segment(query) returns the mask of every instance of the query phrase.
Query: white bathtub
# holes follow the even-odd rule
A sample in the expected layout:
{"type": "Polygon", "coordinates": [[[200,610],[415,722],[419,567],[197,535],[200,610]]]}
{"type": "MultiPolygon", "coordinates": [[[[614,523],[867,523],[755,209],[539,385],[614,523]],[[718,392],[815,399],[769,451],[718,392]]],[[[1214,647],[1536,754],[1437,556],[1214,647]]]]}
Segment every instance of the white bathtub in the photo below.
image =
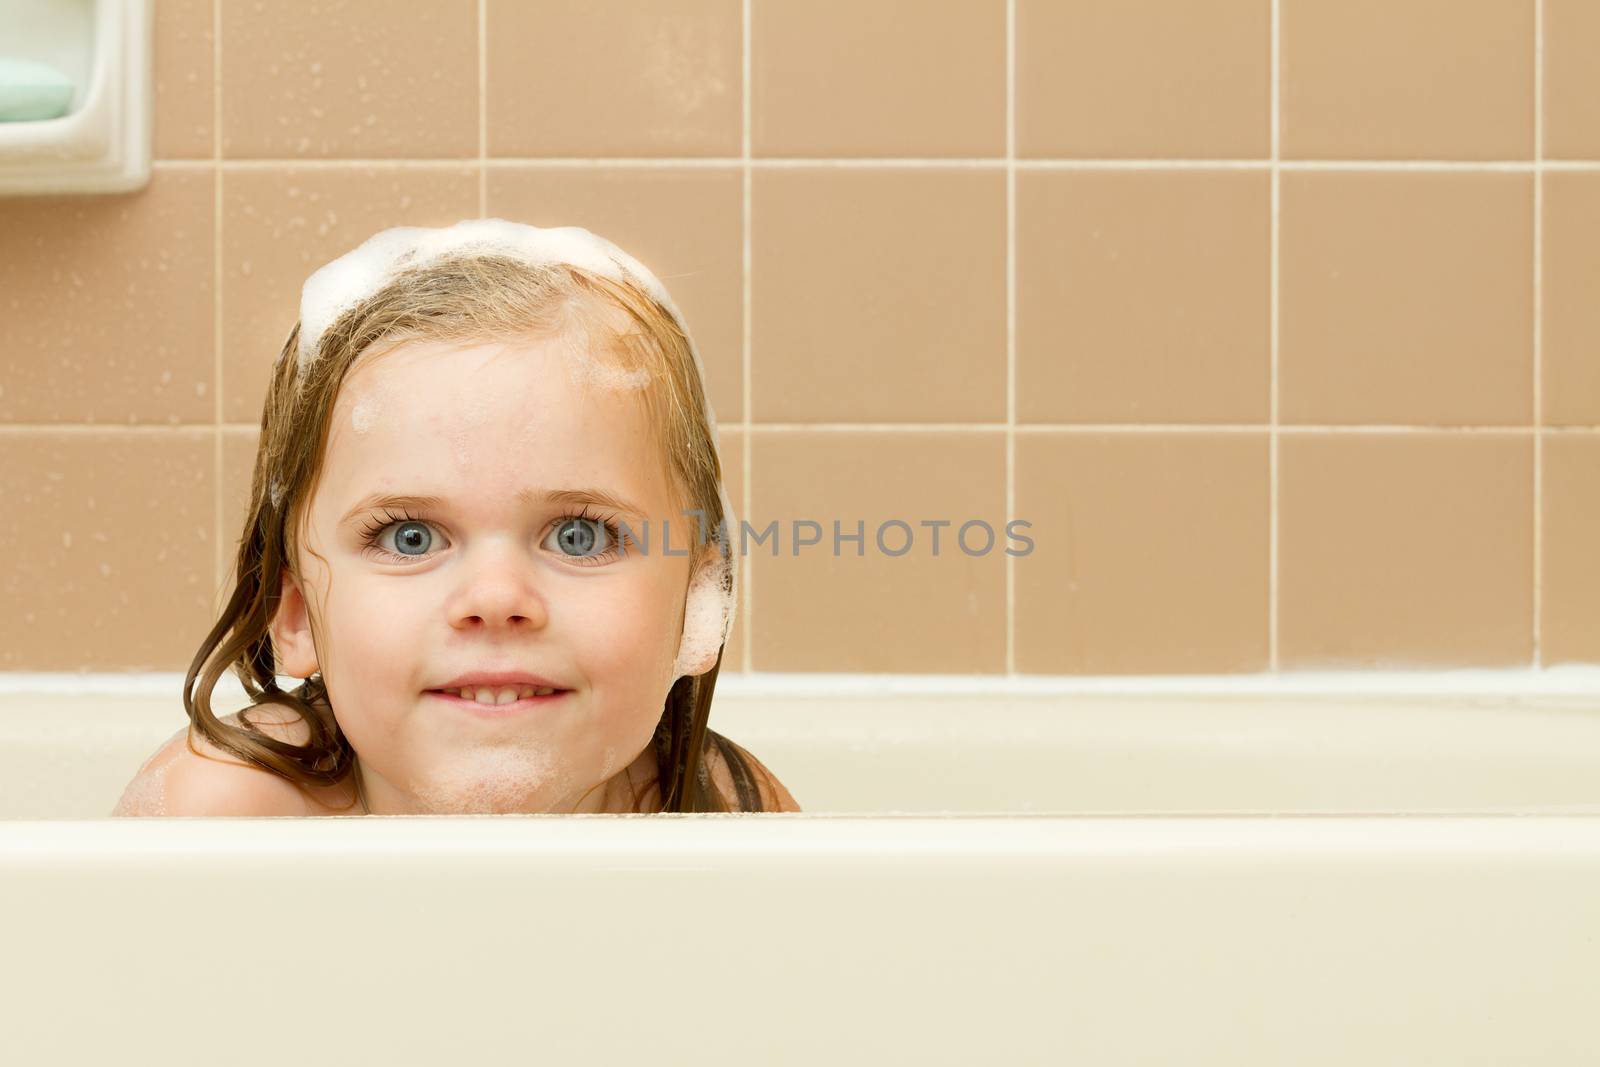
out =
{"type": "Polygon", "coordinates": [[[1127,684],[726,680],[711,723],[755,753],[789,785],[805,814],[334,819],[105,819],[130,775],[158,743],[183,725],[176,678],[14,679],[0,697],[1,1062],[757,1063],[1398,1064],[1600,1064],[1600,690],[1589,673],[1531,693],[1523,676],[1450,676],[1351,690],[1349,681],[1127,684]]]}

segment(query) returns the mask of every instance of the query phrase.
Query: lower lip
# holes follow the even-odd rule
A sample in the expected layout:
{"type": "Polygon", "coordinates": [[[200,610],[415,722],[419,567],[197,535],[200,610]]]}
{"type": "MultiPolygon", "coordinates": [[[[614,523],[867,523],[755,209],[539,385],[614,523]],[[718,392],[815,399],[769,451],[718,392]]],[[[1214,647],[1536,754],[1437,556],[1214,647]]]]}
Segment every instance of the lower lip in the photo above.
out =
{"type": "Polygon", "coordinates": [[[483,718],[502,718],[545,708],[566,696],[570,691],[558,690],[550,694],[521,698],[508,703],[494,705],[481,703],[442,691],[426,691],[428,695],[455,705],[465,711],[483,718]]]}

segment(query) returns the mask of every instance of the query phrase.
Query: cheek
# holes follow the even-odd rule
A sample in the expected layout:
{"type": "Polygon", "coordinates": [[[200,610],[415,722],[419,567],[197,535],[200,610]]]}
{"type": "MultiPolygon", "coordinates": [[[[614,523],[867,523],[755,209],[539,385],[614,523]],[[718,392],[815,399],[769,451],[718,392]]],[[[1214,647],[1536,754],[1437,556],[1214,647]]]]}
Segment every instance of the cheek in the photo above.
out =
{"type": "Polygon", "coordinates": [[[330,604],[328,633],[335,669],[369,681],[376,681],[406,667],[419,647],[416,640],[417,603],[404,595],[403,582],[365,583],[358,577],[343,576],[344,584],[330,604]],[[374,625],[372,620],[383,620],[382,625],[374,625]]]}
{"type": "Polygon", "coordinates": [[[669,569],[665,572],[589,605],[583,621],[574,627],[573,643],[580,667],[589,686],[596,731],[593,741],[602,756],[601,777],[609,777],[647,745],[662,715],[678,647],[678,623],[682,613],[681,592],[675,594],[669,569]]]}
{"type": "Polygon", "coordinates": [[[417,651],[423,648],[415,627],[416,611],[385,588],[364,584],[358,576],[340,574],[326,608],[321,655],[323,674],[340,725],[356,746],[366,751],[371,740],[391,736],[406,705],[400,697],[416,686],[417,651]],[[384,619],[384,625],[373,626],[372,619],[384,619]]]}
{"type": "Polygon", "coordinates": [[[682,610],[681,590],[676,589],[671,567],[641,568],[637,579],[608,588],[587,599],[574,616],[574,640],[589,684],[634,693],[649,693],[658,688],[664,696],[678,643],[678,626],[682,610]]]}

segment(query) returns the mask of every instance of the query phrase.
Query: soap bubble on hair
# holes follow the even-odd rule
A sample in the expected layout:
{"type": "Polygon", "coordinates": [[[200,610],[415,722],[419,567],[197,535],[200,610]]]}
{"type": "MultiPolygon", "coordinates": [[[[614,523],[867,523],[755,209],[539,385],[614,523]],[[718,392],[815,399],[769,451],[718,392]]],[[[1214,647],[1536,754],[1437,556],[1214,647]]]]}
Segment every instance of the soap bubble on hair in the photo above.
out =
{"type": "Polygon", "coordinates": [[[297,375],[302,379],[317,356],[322,335],[339,316],[378,291],[400,271],[426,265],[446,255],[473,254],[512,256],[534,266],[554,264],[572,265],[615,281],[636,286],[667,309],[680,324],[684,320],[663,285],[640,262],[610,242],[580,227],[541,228],[500,219],[475,219],[442,228],[396,227],[377,233],[355,249],[321,267],[305,281],[301,297],[297,375]]]}
{"type": "Polygon", "coordinates": [[[649,373],[642,368],[624,368],[597,358],[592,354],[596,346],[587,322],[579,315],[569,315],[561,333],[562,348],[572,380],[577,384],[615,391],[642,390],[649,382],[649,373]]]}
{"type": "Polygon", "coordinates": [[[673,668],[674,677],[706,671],[725,640],[734,620],[736,597],[733,587],[733,573],[726,546],[723,552],[702,566],[693,576],[686,599],[683,632],[685,636],[673,668]],[[700,635],[700,641],[693,640],[690,635],[700,635]]]}

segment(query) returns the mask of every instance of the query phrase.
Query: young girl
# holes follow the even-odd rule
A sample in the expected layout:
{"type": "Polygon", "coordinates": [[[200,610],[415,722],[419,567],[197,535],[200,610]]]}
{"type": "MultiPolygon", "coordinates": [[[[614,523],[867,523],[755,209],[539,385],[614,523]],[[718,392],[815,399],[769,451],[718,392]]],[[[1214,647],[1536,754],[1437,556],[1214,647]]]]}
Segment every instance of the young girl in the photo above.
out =
{"type": "Polygon", "coordinates": [[[191,723],[143,765],[113,814],[219,815],[587,812],[799,811],[793,797],[753,756],[706,726],[732,610],[738,553],[697,352],[662,284],[632,257],[587,231],[478,220],[442,229],[388,229],[312,275],[269,387],[233,596],[189,668],[183,695],[191,723]],[[216,681],[231,666],[252,700],[243,712],[218,720],[209,704],[216,681]],[[306,679],[287,692],[276,685],[279,673],[306,679]]]}

